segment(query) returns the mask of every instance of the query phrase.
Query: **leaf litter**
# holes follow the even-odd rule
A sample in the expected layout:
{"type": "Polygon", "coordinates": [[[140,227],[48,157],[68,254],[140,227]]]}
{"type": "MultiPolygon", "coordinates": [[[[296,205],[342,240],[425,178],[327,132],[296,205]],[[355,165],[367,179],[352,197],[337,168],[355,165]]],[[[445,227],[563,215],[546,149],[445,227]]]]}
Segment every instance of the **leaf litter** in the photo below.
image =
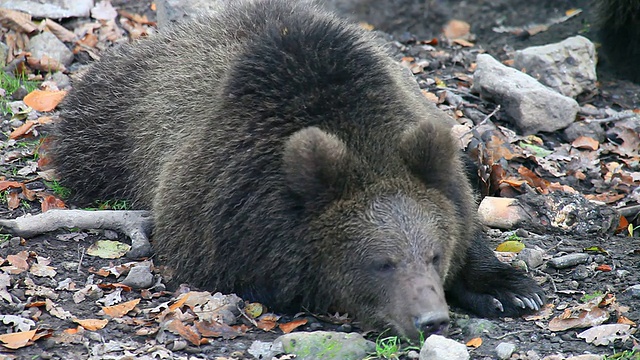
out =
{"type": "MultiPolygon", "coordinates": [[[[13,350],[33,345],[40,337],[52,337],[61,343],[81,343],[88,332],[108,329],[114,323],[130,325],[150,343],[164,344],[170,332],[198,347],[219,338],[229,340],[252,336],[255,331],[288,333],[309,324],[309,316],[291,319],[270,313],[263,304],[245,303],[239,298],[217,293],[187,291],[173,295],[162,287],[137,290],[118,285],[117,280],[127,273],[132,263],[106,263],[84,256],[93,254],[84,244],[96,243],[96,235],[83,234],[76,248],[66,250],[64,258],[49,258],[52,248],[31,239],[16,239],[30,250],[0,254],[0,303],[9,304],[22,303],[26,300],[15,295],[18,287],[30,298],[43,300],[32,302],[27,313],[2,315],[2,321],[11,333],[0,335],[0,340],[5,348],[13,350]],[[39,320],[43,313],[62,320],[66,329],[56,332],[39,320]],[[70,308],[62,299],[85,306],[79,310],[70,308]],[[106,264],[89,271],[87,264],[106,264]],[[47,280],[67,277],[53,285],[47,280]]],[[[464,127],[465,140],[481,165],[479,172],[485,194],[519,195],[531,189],[542,195],[558,192],[574,193],[620,208],[640,203],[639,181],[640,141],[637,117],[622,119],[606,127],[607,135],[604,141],[583,135],[569,143],[540,138],[519,136],[491,116],[491,104],[462,102],[455,104],[445,89],[453,89],[466,95],[473,80],[468,74],[475,66],[471,62],[452,75],[431,77],[434,86],[421,89],[427,98],[442,108],[452,106],[450,114],[463,120],[465,106],[474,105],[483,110],[487,120],[481,125],[464,127]]],[[[41,89],[33,91],[12,107],[15,111],[11,118],[17,126],[11,128],[7,139],[3,140],[0,185],[10,217],[67,206],[51,188],[36,186],[46,164],[46,155],[33,161],[37,147],[43,146],[42,133],[55,116],[41,116],[41,112],[54,111],[66,92],[43,84],[41,89]]],[[[116,43],[153,34],[155,23],[142,16],[114,8],[104,0],[91,10],[94,21],[81,23],[71,32],[48,18],[39,26],[27,14],[1,9],[0,15],[9,25],[6,40],[10,50],[7,60],[34,80],[44,81],[43,75],[34,70],[57,63],[35,63],[22,51],[29,35],[42,25],[62,40],[73,44],[73,52],[98,60],[103,50],[116,43]]],[[[565,301],[562,309],[549,304],[528,319],[540,326],[560,332],[575,328],[590,328],[576,335],[592,345],[604,346],[633,339],[637,323],[621,314],[628,313],[608,293],[597,304],[595,299],[584,304],[569,305],[572,301],[565,301]]],[[[468,23],[459,20],[448,24],[444,38],[457,50],[473,46],[474,36],[468,23]]],[[[429,67],[416,56],[403,56],[402,64],[419,78],[429,67]]],[[[439,49],[437,40],[424,40],[420,45],[442,59],[448,59],[448,51],[439,49]]],[[[106,348],[133,351],[137,348],[126,341],[109,342],[102,345],[106,348]]],[[[330,323],[349,324],[351,320],[342,316],[327,317],[320,315],[314,316],[330,323]]],[[[592,269],[601,273],[615,273],[617,267],[600,263],[592,269]]],[[[546,26],[503,30],[535,33],[550,29],[546,26]]],[[[619,263],[621,254],[614,252],[600,254],[614,263],[619,263]]],[[[567,21],[581,12],[576,11],[549,22],[555,24],[567,21]]],[[[638,217],[630,217],[621,232],[638,225],[638,217]]],[[[487,347],[482,338],[477,338],[468,345],[480,349],[487,347]]],[[[512,243],[503,250],[516,253],[521,245],[512,243]]],[[[124,253],[120,250],[105,257],[117,261],[124,253]]],[[[581,115],[579,121],[587,122],[598,120],[590,115],[581,115]]],[[[579,294],[585,291],[563,288],[564,293],[579,294]]],[[[552,297],[566,300],[562,292],[552,292],[552,297]]],[[[567,284],[556,278],[554,286],[567,284]]],[[[636,251],[630,254],[640,254],[640,247],[636,246],[636,251]]]]}

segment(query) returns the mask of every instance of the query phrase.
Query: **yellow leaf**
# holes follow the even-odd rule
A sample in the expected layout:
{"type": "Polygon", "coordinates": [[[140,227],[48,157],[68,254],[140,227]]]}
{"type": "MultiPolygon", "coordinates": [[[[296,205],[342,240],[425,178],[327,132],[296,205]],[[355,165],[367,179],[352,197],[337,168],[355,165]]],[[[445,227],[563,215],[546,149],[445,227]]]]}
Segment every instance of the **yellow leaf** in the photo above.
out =
{"type": "Polygon", "coordinates": [[[500,244],[496,249],[496,251],[505,252],[512,252],[517,253],[524,249],[526,247],[525,246],[522,242],[514,240],[509,240],[500,244]]]}

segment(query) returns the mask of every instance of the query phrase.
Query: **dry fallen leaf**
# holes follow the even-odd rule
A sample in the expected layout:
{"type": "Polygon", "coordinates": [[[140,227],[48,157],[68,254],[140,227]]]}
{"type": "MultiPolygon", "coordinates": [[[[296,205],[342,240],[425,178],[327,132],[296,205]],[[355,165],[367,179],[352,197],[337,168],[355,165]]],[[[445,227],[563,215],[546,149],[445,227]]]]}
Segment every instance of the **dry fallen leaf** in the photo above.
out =
{"type": "Polygon", "coordinates": [[[140,301],[140,298],[136,299],[119,304],[111,306],[102,307],[102,311],[108,316],[112,318],[119,318],[125,315],[136,307],[140,301]]]}
{"type": "Polygon", "coordinates": [[[26,251],[22,251],[14,255],[8,255],[7,257],[7,261],[12,265],[17,268],[21,270],[21,272],[29,269],[29,266],[27,260],[29,256],[28,252],[26,251]]]}
{"type": "Polygon", "coordinates": [[[48,90],[35,90],[25,96],[23,100],[25,104],[37,111],[41,111],[45,112],[54,110],[58,104],[62,101],[65,96],[67,92],[63,90],[54,91],[48,90]]]}
{"type": "Polygon", "coordinates": [[[282,331],[286,334],[289,333],[299,327],[306,324],[309,321],[306,319],[298,319],[287,323],[281,324],[279,326],[282,331]]]}
{"type": "Polygon", "coordinates": [[[3,346],[10,349],[17,349],[29,345],[36,333],[36,330],[32,330],[28,331],[25,331],[7,334],[0,335],[0,342],[4,343],[3,346]]]}
{"type": "Polygon", "coordinates": [[[595,326],[576,335],[579,338],[583,338],[587,343],[591,343],[597,346],[601,345],[604,346],[608,345],[614,341],[619,339],[623,342],[627,340],[636,330],[629,325],[623,324],[608,324],[604,325],[595,326]]]}
{"type": "Polygon", "coordinates": [[[207,338],[201,338],[199,334],[191,327],[184,325],[178,318],[173,318],[166,323],[166,329],[180,336],[194,345],[199,346],[208,342],[207,338]]]}
{"type": "Polygon", "coordinates": [[[585,136],[581,136],[577,138],[570,144],[574,147],[579,149],[596,150],[599,148],[599,142],[596,140],[590,137],[585,136]]]}
{"type": "Polygon", "coordinates": [[[469,347],[477,348],[481,346],[483,341],[482,342],[482,338],[478,337],[477,337],[470,340],[466,343],[466,346],[469,347]]]}
{"type": "Polygon", "coordinates": [[[81,326],[87,330],[92,331],[96,331],[101,329],[105,327],[109,321],[108,319],[74,319],[73,321],[81,326]]]}

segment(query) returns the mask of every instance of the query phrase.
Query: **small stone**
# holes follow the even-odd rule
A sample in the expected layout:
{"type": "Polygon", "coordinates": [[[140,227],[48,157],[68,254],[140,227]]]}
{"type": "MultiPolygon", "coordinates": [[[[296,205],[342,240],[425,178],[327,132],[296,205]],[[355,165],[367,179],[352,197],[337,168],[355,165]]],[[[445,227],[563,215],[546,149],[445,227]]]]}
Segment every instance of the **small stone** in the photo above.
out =
{"type": "Polygon", "coordinates": [[[579,287],[580,286],[578,281],[573,280],[568,283],[568,285],[569,289],[573,290],[577,290],[579,287]]]}
{"type": "Polygon", "coordinates": [[[518,253],[518,258],[526,263],[529,269],[533,269],[543,264],[543,260],[544,250],[537,248],[525,248],[518,253]]]}
{"type": "Polygon", "coordinates": [[[411,350],[407,352],[406,357],[411,360],[415,360],[419,359],[420,356],[418,352],[414,350],[411,350]]]}
{"type": "Polygon", "coordinates": [[[526,352],[527,359],[530,360],[540,360],[540,356],[537,352],[533,350],[530,350],[526,352]]]}
{"type": "Polygon", "coordinates": [[[452,359],[461,360],[466,360],[470,358],[469,354],[465,345],[439,335],[432,335],[426,339],[421,349],[419,359],[422,360],[448,360],[452,359]]]}
{"type": "Polygon", "coordinates": [[[584,136],[592,138],[596,140],[600,143],[604,142],[605,138],[605,132],[601,124],[594,122],[590,122],[581,121],[573,123],[563,130],[564,139],[568,142],[572,142],[578,138],[584,136]]]}
{"type": "Polygon", "coordinates": [[[143,289],[151,287],[153,284],[153,275],[151,272],[149,265],[140,265],[140,264],[130,269],[128,274],[122,282],[124,284],[130,286],[135,289],[143,289]]]}
{"type": "Polygon", "coordinates": [[[484,337],[490,334],[492,334],[498,329],[496,324],[489,320],[480,318],[468,318],[466,319],[457,319],[456,324],[461,330],[465,338],[465,339],[469,339],[479,337],[484,337]]]}
{"type": "Polygon", "coordinates": [[[511,343],[502,342],[496,346],[495,350],[498,357],[500,359],[504,360],[509,359],[516,349],[516,345],[511,343]]]}
{"type": "Polygon", "coordinates": [[[616,277],[620,279],[623,279],[631,273],[627,270],[621,269],[623,270],[616,270],[615,273],[616,277]]]}
{"type": "Polygon", "coordinates": [[[636,298],[640,299],[640,284],[636,285],[634,285],[629,287],[624,291],[628,293],[634,298],[636,298]]]}
{"type": "Polygon", "coordinates": [[[56,36],[49,32],[44,32],[31,38],[27,49],[31,54],[30,58],[40,62],[43,67],[48,67],[50,71],[53,65],[48,62],[47,58],[58,62],[65,67],[69,66],[73,60],[73,54],[62,41],[59,40],[56,36]]]}
{"type": "Polygon", "coordinates": [[[572,278],[579,281],[587,278],[590,276],[591,272],[585,265],[579,265],[573,270],[572,274],[572,278]]]}
{"type": "Polygon", "coordinates": [[[103,235],[106,239],[111,240],[117,240],[119,236],[118,237],[118,233],[116,231],[110,230],[106,229],[108,230],[104,230],[103,235]]]}
{"type": "Polygon", "coordinates": [[[247,352],[257,359],[271,359],[285,352],[281,342],[276,343],[272,342],[266,342],[257,340],[252,343],[247,352]]]}
{"type": "Polygon", "coordinates": [[[74,17],[88,17],[94,2],[93,0],[48,0],[44,1],[40,0],[3,0],[0,3],[4,9],[5,8],[16,10],[28,13],[34,17],[39,18],[49,18],[56,19],[74,17]]]}

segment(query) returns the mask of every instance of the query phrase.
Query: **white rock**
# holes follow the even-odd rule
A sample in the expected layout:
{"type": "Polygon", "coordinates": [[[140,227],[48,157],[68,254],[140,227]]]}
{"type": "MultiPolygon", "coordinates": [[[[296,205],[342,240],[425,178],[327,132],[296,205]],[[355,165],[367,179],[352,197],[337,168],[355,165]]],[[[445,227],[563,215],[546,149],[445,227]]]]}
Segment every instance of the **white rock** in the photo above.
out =
{"type": "Polygon", "coordinates": [[[15,10],[23,11],[37,18],[51,18],[53,19],[75,17],[88,17],[94,4],[93,0],[49,0],[45,1],[39,0],[1,0],[0,7],[15,10]]]}
{"type": "Polygon", "coordinates": [[[420,352],[420,360],[465,360],[470,358],[467,349],[465,345],[439,335],[432,335],[426,339],[420,352]]]}
{"type": "Polygon", "coordinates": [[[595,47],[591,41],[582,36],[574,36],[557,43],[541,46],[530,47],[516,52],[515,57],[514,67],[524,71],[542,83],[554,89],[564,95],[574,98],[583,93],[590,93],[596,90],[596,65],[597,61],[595,47]]]}
{"type": "Polygon", "coordinates": [[[505,66],[489,55],[480,53],[477,58],[477,66],[474,76],[473,91],[500,104],[505,111],[525,135],[537,133],[541,131],[551,132],[565,128],[575,120],[579,107],[578,103],[573,99],[563,95],[543,85],[530,76],[510,67],[505,66]]]}
{"type": "Polygon", "coordinates": [[[501,343],[497,345],[495,350],[498,357],[500,359],[504,360],[509,359],[516,349],[516,345],[511,343],[501,342],[501,343]]]}

